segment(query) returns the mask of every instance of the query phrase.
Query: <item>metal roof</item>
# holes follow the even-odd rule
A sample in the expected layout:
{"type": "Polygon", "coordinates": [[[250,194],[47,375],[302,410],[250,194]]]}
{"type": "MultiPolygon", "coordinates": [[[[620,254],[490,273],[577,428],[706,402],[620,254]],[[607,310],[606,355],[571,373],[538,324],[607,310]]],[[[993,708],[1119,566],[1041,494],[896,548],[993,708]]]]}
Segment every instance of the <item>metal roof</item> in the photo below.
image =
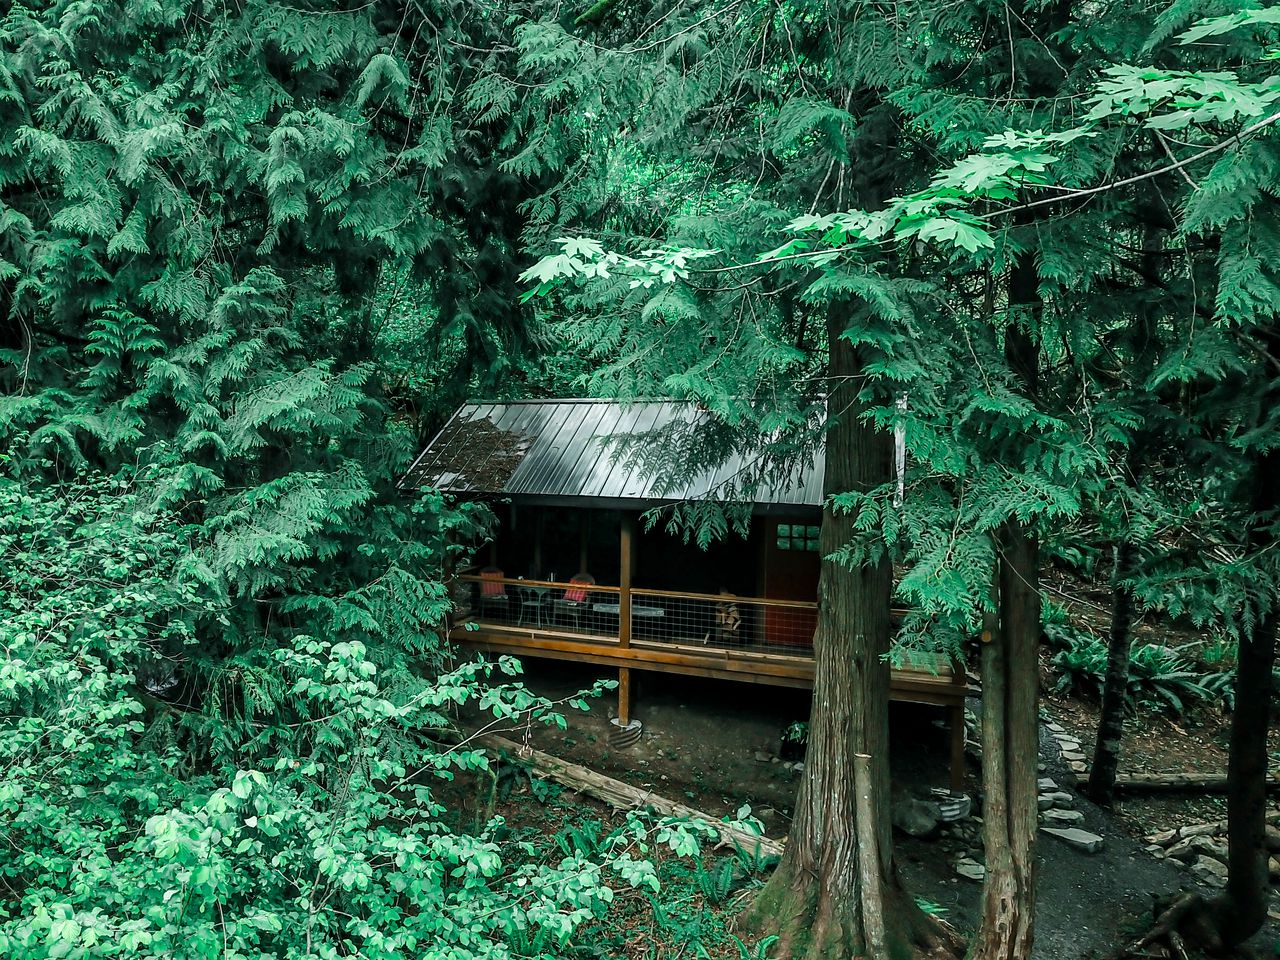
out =
{"type": "Polygon", "coordinates": [[[755,448],[694,403],[668,400],[625,403],[605,400],[551,400],[504,403],[468,403],[460,408],[409,469],[404,483],[458,493],[504,495],[519,500],[559,501],[606,508],[698,499],[751,503],[760,506],[818,507],[822,502],[823,463],[821,447],[804,454],[791,449],[785,456],[766,451],[754,434],[755,448]]]}

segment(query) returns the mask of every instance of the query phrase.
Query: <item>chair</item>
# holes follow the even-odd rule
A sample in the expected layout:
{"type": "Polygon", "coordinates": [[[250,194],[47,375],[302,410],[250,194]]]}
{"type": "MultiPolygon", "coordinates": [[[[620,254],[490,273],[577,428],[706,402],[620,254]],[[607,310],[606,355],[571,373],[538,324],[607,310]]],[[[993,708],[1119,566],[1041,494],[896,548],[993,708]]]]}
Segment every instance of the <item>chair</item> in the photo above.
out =
{"type": "Polygon", "coordinates": [[[480,601],[479,605],[482,618],[486,609],[501,610],[504,616],[508,616],[510,608],[503,571],[496,567],[490,566],[480,570],[480,601]]]}
{"type": "Polygon", "coordinates": [[[531,618],[537,627],[541,627],[543,623],[544,613],[550,605],[550,588],[544,587],[522,586],[518,588],[519,604],[519,614],[516,625],[522,625],[525,621],[527,616],[531,618]]]}
{"type": "Polygon", "coordinates": [[[568,588],[564,590],[562,596],[554,601],[553,608],[555,614],[562,614],[571,621],[575,629],[581,629],[584,615],[589,608],[589,592],[587,587],[595,585],[596,579],[588,573],[579,573],[570,579],[568,588]]]}

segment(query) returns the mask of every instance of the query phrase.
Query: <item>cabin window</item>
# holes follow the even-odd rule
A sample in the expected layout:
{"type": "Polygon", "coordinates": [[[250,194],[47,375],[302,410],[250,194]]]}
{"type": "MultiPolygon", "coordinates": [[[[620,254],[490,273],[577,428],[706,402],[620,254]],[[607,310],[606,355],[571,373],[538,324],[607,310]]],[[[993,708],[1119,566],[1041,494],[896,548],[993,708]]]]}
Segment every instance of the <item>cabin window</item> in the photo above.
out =
{"type": "Polygon", "coordinates": [[[781,550],[810,551],[815,552],[819,551],[819,527],[815,525],[779,524],[777,528],[776,543],[777,548],[781,550]]]}

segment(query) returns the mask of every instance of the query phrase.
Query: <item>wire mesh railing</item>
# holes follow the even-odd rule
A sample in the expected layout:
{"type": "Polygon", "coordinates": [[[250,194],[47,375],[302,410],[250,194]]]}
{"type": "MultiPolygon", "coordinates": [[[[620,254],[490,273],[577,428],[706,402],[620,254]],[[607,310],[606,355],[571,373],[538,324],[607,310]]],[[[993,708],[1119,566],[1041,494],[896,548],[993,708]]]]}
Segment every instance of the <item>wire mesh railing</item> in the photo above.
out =
{"type": "Polygon", "coordinates": [[[810,656],[818,606],[812,602],[635,588],[625,595],[617,585],[511,578],[495,572],[462,574],[456,578],[453,597],[456,621],[471,621],[482,626],[572,634],[615,640],[622,635],[620,620],[628,600],[630,609],[630,639],[635,643],[654,642],[685,646],[810,656]]]}

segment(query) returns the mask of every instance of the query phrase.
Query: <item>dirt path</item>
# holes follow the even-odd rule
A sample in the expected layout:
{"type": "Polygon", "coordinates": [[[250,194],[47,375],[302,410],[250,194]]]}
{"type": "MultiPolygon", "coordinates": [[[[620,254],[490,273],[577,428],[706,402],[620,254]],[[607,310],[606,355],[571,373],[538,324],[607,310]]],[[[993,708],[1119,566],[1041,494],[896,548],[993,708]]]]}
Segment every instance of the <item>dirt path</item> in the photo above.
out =
{"type": "MultiPolygon", "coordinates": [[[[808,717],[807,694],[798,691],[670,676],[644,676],[638,684],[635,715],[645,723],[642,741],[625,751],[612,751],[608,743],[610,700],[597,702],[589,714],[571,713],[568,731],[539,728],[505,734],[517,740],[525,735],[538,748],[714,814],[723,815],[748,802],[771,836],[785,837],[800,774],[777,760],[780,731],[790,722],[808,717]]],[[[1143,813],[1143,801],[1129,801],[1120,816],[1101,810],[1077,795],[1075,807],[1085,815],[1081,827],[1106,838],[1102,853],[1084,855],[1050,836],[1041,836],[1035,960],[1086,960],[1105,954],[1146,924],[1155,898],[1193,885],[1187,874],[1146,854],[1140,840],[1154,818],[1143,813]]],[[[912,891],[945,909],[947,919],[964,932],[976,923],[981,884],[955,875],[956,850],[945,842],[916,840],[897,833],[896,850],[905,882],[912,891]]],[[[895,793],[923,791],[947,783],[947,742],[940,709],[894,704],[891,749],[895,793]]],[[[528,661],[527,684],[537,693],[560,698],[591,684],[592,668],[528,661]]],[[[1043,731],[1041,749],[1044,774],[1076,794],[1072,780],[1051,737],[1043,731]]],[[[1154,819],[1187,820],[1167,798],[1155,801],[1154,819]]],[[[1274,930],[1260,934],[1259,944],[1274,942],[1274,930]]],[[[969,791],[976,795],[975,768],[971,762],[969,791]]]]}

